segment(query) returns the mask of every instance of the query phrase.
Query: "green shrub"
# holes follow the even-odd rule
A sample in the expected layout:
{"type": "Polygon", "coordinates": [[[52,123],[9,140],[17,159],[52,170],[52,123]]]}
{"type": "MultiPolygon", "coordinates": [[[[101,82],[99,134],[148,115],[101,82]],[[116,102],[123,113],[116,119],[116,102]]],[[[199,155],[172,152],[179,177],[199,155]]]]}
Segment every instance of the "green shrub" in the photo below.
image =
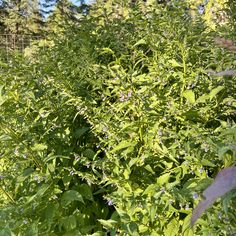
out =
{"type": "Polygon", "coordinates": [[[147,8],[145,13],[137,7],[129,10],[127,16],[112,17],[106,23],[106,15],[91,16],[83,21],[78,29],[69,29],[66,39],[56,42],[54,46],[31,63],[24,59],[13,60],[10,66],[5,65],[1,78],[0,102],[1,106],[1,188],[2,196],[0,220],[1,233],[6,236],[12,232],[18,235],[176,235],[227,235],[236,232],[235,211],[233,207],[235,203],[235,190],[228,194],[223,200],[218,202],[201,218],[193,229],[189,227],[192,209],[199,202],[201,193],[212,181],[218,171],[224,167],[235,165],[235,78],[214,77],[208,74],[208,70],[223,70],[233,67],[233,55],[227,51],[216,47],[213,42],[216,33],[208,30],[200,18],[192,19],[183,7],[168,6],[164,8],[147,8]]]}

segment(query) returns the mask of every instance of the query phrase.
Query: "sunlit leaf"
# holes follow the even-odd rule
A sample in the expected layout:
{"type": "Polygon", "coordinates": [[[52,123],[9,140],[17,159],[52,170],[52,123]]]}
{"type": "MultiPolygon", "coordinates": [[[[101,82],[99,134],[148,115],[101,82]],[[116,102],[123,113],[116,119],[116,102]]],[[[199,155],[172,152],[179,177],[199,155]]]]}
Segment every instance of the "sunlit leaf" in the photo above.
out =
{"type": "Polygon", "coordinates": [[[195,93],[191,90],[187,90],[185,91],[184,91],[182,95],[184,96],[182,97],[185,97],[190,104],[194,104],[195,102],[195,93]]]}

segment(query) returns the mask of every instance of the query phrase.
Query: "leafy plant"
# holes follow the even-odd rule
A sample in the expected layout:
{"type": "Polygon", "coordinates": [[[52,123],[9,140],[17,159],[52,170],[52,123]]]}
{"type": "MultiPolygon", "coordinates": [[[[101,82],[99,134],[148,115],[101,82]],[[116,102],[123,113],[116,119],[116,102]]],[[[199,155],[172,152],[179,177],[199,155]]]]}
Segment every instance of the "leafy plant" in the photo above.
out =
{"type": "Polygon", "coordinates": [[[207,211],[192,230],[190,226],[192,210],[198,203],[201,192],[208,187],[220,169],[235,165],[235,115],[234,78],[221,77],[209,74],[209,70],[220,71],[233,67],[234,55],[216,46],[213,42],[216,34],[208,29],[200,17],[193,18],[183,5],[172,4],[145,7],[145,12],[140,4],[132,8],[117,3],[120,14],[99,4],[94,6],[96,10],[91,9],[90,15],[82,20],[79,27],[69,28],[64,37],[60,37],[54,41],[54,45],[35,57],[31,62],[24,58],[12,58],[11,64],[2,64],[0,107],[2,116],[0,121],[1,155],[1,207],[0,222],[1,234],[32,235],[200,235],[224,235],[235,232],[236,228],[233,191],[207,211]]]}

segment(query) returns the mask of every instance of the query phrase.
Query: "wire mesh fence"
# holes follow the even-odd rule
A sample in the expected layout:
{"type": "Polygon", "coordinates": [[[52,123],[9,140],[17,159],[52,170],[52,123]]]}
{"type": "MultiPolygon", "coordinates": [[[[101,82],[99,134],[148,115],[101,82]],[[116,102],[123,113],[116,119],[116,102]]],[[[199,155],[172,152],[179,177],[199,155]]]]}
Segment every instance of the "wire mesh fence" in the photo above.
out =
{"type": "Polygon", "coordinates": [[[35,36],[29,35],[10,34],[9,34],[0,34],[0,51],[5,54],[5,56],[7,60],[9,59],[9,55],[13,52],[19,52],[23,53],[26,48],[31,46],[36,42],[39,40],[42,40],[42,37],[35,36]]]}

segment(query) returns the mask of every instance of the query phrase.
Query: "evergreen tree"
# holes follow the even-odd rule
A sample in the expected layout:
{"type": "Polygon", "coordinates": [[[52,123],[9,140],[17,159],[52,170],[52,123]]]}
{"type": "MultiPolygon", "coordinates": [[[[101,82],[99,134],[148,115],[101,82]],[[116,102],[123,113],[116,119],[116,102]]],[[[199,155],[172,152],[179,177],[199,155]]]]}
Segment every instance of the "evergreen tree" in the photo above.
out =
{"type": "MultiPolygon", "coordinates": [[[[54,0],[54,8],[52,14],[48,17],[47,22],[47,32],[52,33],[59,33],[63,32],[66,28],[68,24],[71,25],[77,24],[79,21],[79,17],[81,14],[81,9],[70,2],[71,1],[65,0],[54,0]]],[[[53,0],[49,0],[48,2],[53,2],[53,0]]],[[[52,4],[51,7],[53,6],[52,4]]]]}
{"type": "Polygon", "coordinates": [[[7,16],[8,14],[6,9],[7,7],[7,2],[2,0],[1,2],[0,0],[0,33],[4,33],[5,29],[5,25],[4,20],[7,16]]]}
{"type": "Polygon", "coordinates": [[[5,31],[7,33],[19,35],[19,34],[23,34],[38,35],[40,32],[41,28],[43,25],[42,16],[39,11],[39,7],[38,0],[11,0],[13,1],[8,1],[8,4],[7,4],[5,9],[7,13],[3,20],[4,21],[5,31]]]}

